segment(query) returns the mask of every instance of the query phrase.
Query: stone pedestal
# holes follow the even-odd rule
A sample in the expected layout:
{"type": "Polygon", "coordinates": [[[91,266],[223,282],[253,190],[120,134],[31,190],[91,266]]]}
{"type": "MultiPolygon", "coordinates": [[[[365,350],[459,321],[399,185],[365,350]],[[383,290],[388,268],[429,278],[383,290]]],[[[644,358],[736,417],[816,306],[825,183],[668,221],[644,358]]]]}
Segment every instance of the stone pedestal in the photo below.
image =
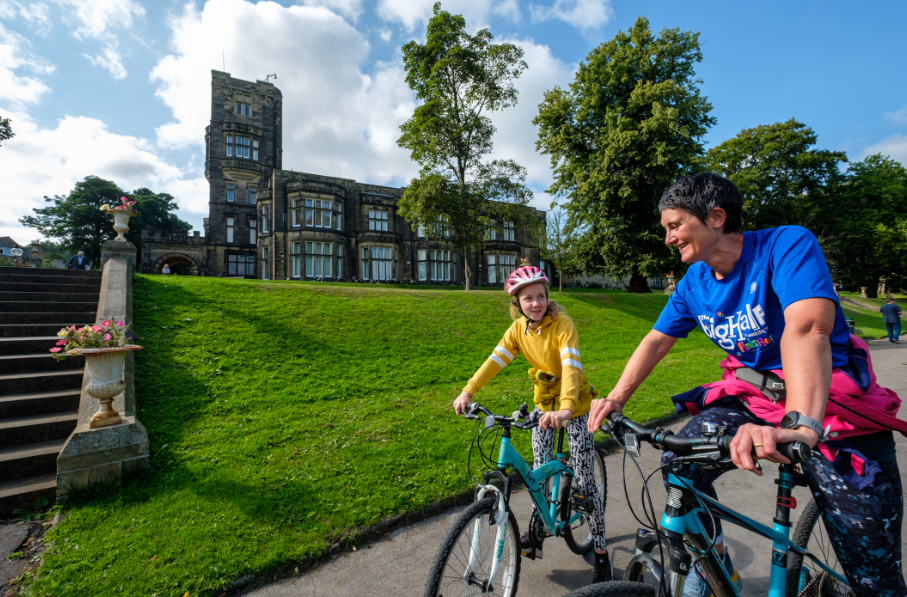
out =
{"type": "Polygon", "coordinates": [[[111,482],[132,471],[147,468],[149,464],[149,456],[147,432],[140,422],[133,417],[127,415],[120,424],[91,429],[86,425],[80,425],[69,438],[57,460],[57,494],[58,500],[74,489],[111,482]]]}

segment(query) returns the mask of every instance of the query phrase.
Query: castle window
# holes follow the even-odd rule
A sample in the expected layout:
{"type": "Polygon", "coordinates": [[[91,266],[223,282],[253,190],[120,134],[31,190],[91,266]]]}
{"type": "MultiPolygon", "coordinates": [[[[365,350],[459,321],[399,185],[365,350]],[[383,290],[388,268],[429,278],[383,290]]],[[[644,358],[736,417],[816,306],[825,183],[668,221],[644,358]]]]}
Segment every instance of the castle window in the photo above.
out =
{"type": "Polygon", "coordinates": [[[262,264],[261,270],[262,274],[262,278],[260,279],[266,280],[268,279],[269,269],[268,265],[269,263],[269,247],[262,247],[262,254],[261,258],[262,264]]]}
{"type": "Polygon", "coordinates": [[[226,155],[229,157],[234,156],[240,158],[250,158],[250,154],[252,159],[258,161],[258,153],[259,141],[246,137],[227,135],[226,140],[226,155]]]}
{"type": "Polygon", "coordinates": [[[250,255],[228,255],[228,271],[229,275],[254,276],[255,272],[254,256],[250,255]]]}
{"type": "Polygon", "coordinates": [[[306,226],[324,228],[331,228],[331,201],[325,200],[318,200],[306,199],[306,226]]]}
{"type": "Polygon", "coordinates": [[[257,204],[257,187],[255,186],[250,186],[249,189],[249,202],[252,206],[253,205],[257,204]]]}
{"type": "Polygon", "coordinates": [[[453,269],[451,262],[452,251],[447,250],[430,250],[429,253],[430,260],[429,265],[429,269],[432,281],[450,281],[453,269]]]}
{"type": "Polygon", "coordinates": [[[425,228],[423,225],[419,224],[417,227],[417,237],[422,238],[426,237],[425,236],[425,228]]]}
{"type": "Polygon", "coordinates": [[[233,145],[234,137],[231,135],[227,135],[226,140],[226,156],[232,157],[233,153],[233,145]]]}
{"type": "Polygon", "coordinates": [[[515,241],[515,231],[514,222],[510,221],[505,221],[503,225],[504,241],[515,241]]]}
{"type": "Polygon", "coordinates": [[[292,201],[291,218],[291,227],[297,227],[301,226],[301,210],[302,200],[297,199],[292,201]]]}
{"type": "Polygon", "coordinates": [[[292,277],[297,278],[301,278],[301,242],[292,242],[292,277]]]}
{"type": "Polygon", "coordinates": [[[427,281],[428,277],[428,267],[427,260],[428,252],[424,249],[420,249],[418,252],[418,281],[427,281]]]}
{"type": "Polygon", "coordinates": [[[439,215],[437,219],[438,223],[435,226],[435,231],[445,237],[449,237],[449,232],[447,223],[448,221],[448,217],[444,215],[439,215]]]}
{"type": "Polygon", "coordinates": [[[371,279],[384,281],[389,280],[396,280],[396,250],[384,247],[371,247],[371,279]]]}
{"type": "Polygon", "coordinates": [[[259,141],[257,140],[253,140],[252,143],[252,158],[255,162],[259,160],[259,141]]]}
{"type": "Polygon", "coordinates": [[[343,203],[337,201],[336,205],[335,224],[336,230],[342,230],[342,221],[343,203]]]}
{"type": "Polygon", "coordinates": [[[515,269],[516,261],[516,256],[512,254],[501,254],[489,253],[487,256],[487,269],[486,276],[488,284],[504,283],[511,272],[515,269]]]}
{"type": "Polygon", "coordinates": [[[368,210],[368,230],[384,231],[388,231],[388,214],[386,211],[368,210]]]}
{"type": "Polygon", "coordinates": [[[235,185],[231,183],[227,183],[227,202],[234,202],[235,194],[235,185]]]}
{"type": "Polygon", "coordinates": [[[250,244],[256,244],[257,240],[257,219],[250,219],[249,222],[250,244]]]}
{"type": "Polygon", "coordinates": [[[226,217],[226,243],[234,243],[234,217],[226,217]]]}
{"type": "Polygon", "coordinates": [[[251,105],[239,102],[235,102],[235,114],[240,116],[251,117],[251,105]]]}
{"type": "Polygon", "coordinates": [[[327,278],[332,277],[331,270],[332,256],[332,247],[331,243],[312,242],[306,242],[306,277],[323,277],[327,278]]]}
{"type": "Polygon", "coordinates": [[[261,230],[262,234],[269,234],[269,209],[267,205],[262,207],[262,226],[261,230]]]}
{"type": "Polygon", "coordinates": [[[369,252],[368,248],[362,248],[362,280],[369,280],[369,252]]]}
{"type": "Polygon", "coordinates": [[[485,239],[486,240],[492,241],[497,240],[497,232],[496,228],[491,228],[486,230],[485,239]]]}
{"type": "Polygon", "coordinates": [[[342,277],[342,253],[343,253],[342,249],[342,245],[338,244],[336,251],[337,260],[336,263],[336,278],[339,279],[342,277]]]}

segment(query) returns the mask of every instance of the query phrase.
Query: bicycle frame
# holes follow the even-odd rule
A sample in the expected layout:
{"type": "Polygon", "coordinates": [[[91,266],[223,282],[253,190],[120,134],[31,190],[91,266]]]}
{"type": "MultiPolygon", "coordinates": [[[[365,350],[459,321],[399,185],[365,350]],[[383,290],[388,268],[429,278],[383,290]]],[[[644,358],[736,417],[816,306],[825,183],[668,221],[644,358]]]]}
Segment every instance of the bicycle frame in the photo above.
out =
{"type": "MultiPolygon", "coordinates": [[[[703,565],[714,594],[718,597],[740,597],[730,577],[714,547],[705,553],[712,542],[699,517],[708,515],[703,508],[703,504],[716,517],[772,540],[772,564],[768,597],[785,597],[788,554],[791,550],[810,558],[825,571],[846,584],[847,580],[805,549],[797,546],[790,541],[789,511],[796,506],[796,500],[790,496],[794,483],[793,466],[781,464],[778,483],[778,498],[773,528],[762,524],[725,506],[694,488],[691,481],[682,474],[681,469],[690,465],[673,468],[668,478],[668,495],[666,508],[660,526],[667,534],[671,559],[671,570],[677,574],[673,589],[674,595],[679,597],[683,589],[682,581],[689,570],[689,559],[682,539],[685,537],[698,556],[703,556],[703,565]]],[[[801,577],[801,591],[804,582],[801,577]]]]}

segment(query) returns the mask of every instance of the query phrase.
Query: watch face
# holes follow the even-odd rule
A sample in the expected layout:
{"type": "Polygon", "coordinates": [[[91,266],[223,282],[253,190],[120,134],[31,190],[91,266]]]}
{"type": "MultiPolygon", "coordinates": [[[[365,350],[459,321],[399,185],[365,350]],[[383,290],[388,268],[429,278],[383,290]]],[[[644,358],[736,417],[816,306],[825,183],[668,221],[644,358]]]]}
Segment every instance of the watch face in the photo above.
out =
{"type": "Polygon", "coordinates": [[[799,417],[797,413],[792,412],[786,414],[783,418],[781,422],[781,428],[788,429],[794,426],[799,417]]]}

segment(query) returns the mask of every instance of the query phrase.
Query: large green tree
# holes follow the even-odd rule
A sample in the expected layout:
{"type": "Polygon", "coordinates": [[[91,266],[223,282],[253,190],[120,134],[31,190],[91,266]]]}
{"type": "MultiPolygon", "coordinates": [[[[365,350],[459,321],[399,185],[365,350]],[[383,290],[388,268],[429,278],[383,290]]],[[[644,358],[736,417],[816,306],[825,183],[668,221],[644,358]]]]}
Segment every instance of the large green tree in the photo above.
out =
{"type": "Polygon", "coordinates": [[[907,281],[907,168],[895,160],[877,154],[850,165],[844,184],[839,186],[831,200],[830,211],[837,215],[839,248],[836,252],[832,272],[835,280],[843,282],[846,288],[853,290],[865,285],[870,296],[876,296],[879,277],[887,277],[894,288],[904,288],[907,281]]]}
{"type": "Polygon", "coordinates": [[[166,194],[156,194],[145,188],[137,190],[138,195],[127,194],[113,182],[94,176],[89,176],[76,184],[74,189],[66,196],[45,197],[46,207],[33,209],[35,215],[25,216],[19,220],[23,225],[38,229],[42,235],[59,240],[63,248],[73,252],[82,250],[90,260],[93,267],[100,265],[102,243],[115,237],[112,216],[99,210],[103,204],[116,205],[122,195],[137,200],[136,206],[140,211],[140,215],[130,220],[130,231],[126,237],[137,240],[139,232],[143,226],[171,229],[177,228],[190,229],[191,225],[180,220],[170,212],[178,207],[171,196],[166,194]]]}
{"type": "Polygon", "coordinates": [[[656,36],[650,31],[648,20],[641,16],[629,30],[619,32],[613,39],[593,49],[578,70],[569,91],[557,87],[547,92],[534,122],[540,129],[536,148],[550,156],[555,179],[548,192],[567,199],[563,204],[572,219],[585,230],[575,250],[583,271],[618,277],[631,276],[629,291],[648,292],[645,276],[659,276],[679,266],[678,256],[665,246],[656,204],[664,190],[678,178],[695,170],[704,152],[701,139],[715,120],[709,114],[713,107],[700,93],[694,67],[702,58],[697,34],[666,28],[656,36]]]}
{"type": "Polygon", "coordinates": [[[432,238],[450,243],[463,255],[467,291],[473,287],[474,275],[472,268],[474,252],[491,228],[500,228],[505,220],[526,226],[532,215],[526,206],[533,195],[525,184],[526,170],[511,160],[483,160],[493,149],[494,126],[486,114],[515,105],[518,95],[513,83],[526,67],[521,49],[513,44],[495,44],[488,28],[469,36],[463,17],[442,11],[440,3],[435,3],[424,45],[412,40],[402,48],[407,82],[421,102],[410,119],[402,125],[398,145],[410,151],[412,158],[422,166],[419,176],[410,182],[398,204],[401,215],[432,238]]]}
{"type": "Polygon", "coordinates": [[[806,125],[793,119],[784,122],[742,130],[738,135],[709,150],[706,156],[706,164],[711,170],[732,180],[744,196],[744,225],[746,229],[755,230],[793,224],[808,227],[819,236],[828,235],[835,218],[827,211],[828,198],[842,178],[839,164],[847,161],[845,152],[814,149],[817,139],[815,132],[806,125]]]}

